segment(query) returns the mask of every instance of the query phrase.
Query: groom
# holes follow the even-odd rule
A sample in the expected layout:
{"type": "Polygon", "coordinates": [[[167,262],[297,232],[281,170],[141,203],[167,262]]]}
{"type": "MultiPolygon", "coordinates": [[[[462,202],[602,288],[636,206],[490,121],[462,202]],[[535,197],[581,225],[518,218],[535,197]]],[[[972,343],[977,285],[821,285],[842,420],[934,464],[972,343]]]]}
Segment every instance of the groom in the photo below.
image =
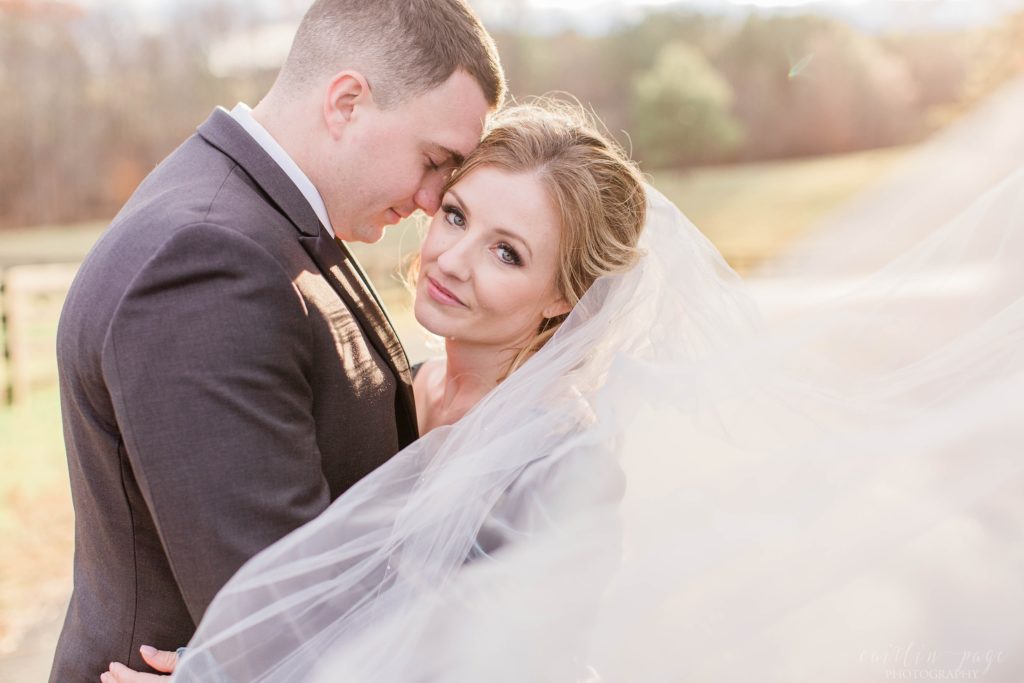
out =
{"type": "Polygon", "coordinates": [[[254,110],[240,104],[230,112],[219,109],[145,180],[86,259],[68,295],[58,331],[58,357],[64,425],[76,519],[74,590],[49,680],[60,683],[96,681],[112,660],[145,670],[138,648],[143,644],[172,649],[188,641],[216,592],[248,558],[323,511],[333,499],[417,436],[409,369],[403,350],[368,281],[341,241],[375,242],[385,228],[418,209],[434,213],[446,173],[477,145],[487,113],[501,103],[505,86],[493,43],[463,0],[318,0],[305,16],[277,82],[254,110]]]}

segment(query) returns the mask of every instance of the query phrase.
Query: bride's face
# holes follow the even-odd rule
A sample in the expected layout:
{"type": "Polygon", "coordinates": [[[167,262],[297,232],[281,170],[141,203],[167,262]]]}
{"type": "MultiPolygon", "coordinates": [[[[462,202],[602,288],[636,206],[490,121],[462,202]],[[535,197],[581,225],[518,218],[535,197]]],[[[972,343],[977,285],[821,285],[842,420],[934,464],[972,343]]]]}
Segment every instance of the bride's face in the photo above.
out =
{"type": "Polygon", "coordinates": [[[560,226],[559,215],[540,182],[533,174],[512,173],[486,166],[470,172],[443,196],[441,208],[434,216],[422,248],[415,305],[416,320],[434,334],[467,343],[494,346],[498,351],[521,345],[533,337],[543,318],[563,314],[570,309],[556,288],[560,226]]]}

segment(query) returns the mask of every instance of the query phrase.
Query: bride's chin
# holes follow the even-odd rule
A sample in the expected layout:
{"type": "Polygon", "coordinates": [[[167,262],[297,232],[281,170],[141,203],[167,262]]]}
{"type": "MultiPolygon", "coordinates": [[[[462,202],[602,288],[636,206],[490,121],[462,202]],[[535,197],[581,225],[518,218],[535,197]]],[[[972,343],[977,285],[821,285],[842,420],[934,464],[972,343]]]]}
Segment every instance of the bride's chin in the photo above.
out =
{"type": "Polygon", "coordinates": [[[441,337],[449,336],[446,332],[446,327],[438,318],[437,312],[429,310],[429,305],[422,303],[418,298],[413,307],[413,313],[416,320],[420,326],[430,333],[436,336],[441,337]]]}

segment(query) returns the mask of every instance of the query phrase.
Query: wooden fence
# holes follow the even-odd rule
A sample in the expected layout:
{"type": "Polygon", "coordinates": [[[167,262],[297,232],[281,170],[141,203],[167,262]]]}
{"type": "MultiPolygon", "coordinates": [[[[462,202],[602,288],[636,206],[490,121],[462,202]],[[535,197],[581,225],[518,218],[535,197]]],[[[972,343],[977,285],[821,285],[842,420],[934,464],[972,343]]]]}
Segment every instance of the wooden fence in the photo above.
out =
{"type": "Polygon", "coordinates": [[[2,354],[0,361],[0,390],[3,404],[23,402],[35,387],[55,383],[57,379],[55,349],[57,322],[67,291],[80,264],[46,264],[42,265],[14,265],[0,271],[0,347],[2,354]]]}

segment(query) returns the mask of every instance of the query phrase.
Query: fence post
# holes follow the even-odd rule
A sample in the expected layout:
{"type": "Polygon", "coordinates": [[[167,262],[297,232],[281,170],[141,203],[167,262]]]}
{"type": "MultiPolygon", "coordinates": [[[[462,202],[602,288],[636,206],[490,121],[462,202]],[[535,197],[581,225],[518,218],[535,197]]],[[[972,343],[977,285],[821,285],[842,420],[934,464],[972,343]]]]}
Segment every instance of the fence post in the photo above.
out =
{"type": "Polygon", "coordinates": [[[11,402],[15,404],[23,402],[29,394],[29,367],[30,359],[25,332],[27,326],[23,318],[26,312],[26,308],[23,303],[23,294],[18,291],[19,267],[8,269],[5,273],[5,303],[7,322],[7,338],[9,373],[9,380],[11,402]]]}
{"type": "Polygon", "coordinates": [[[10,372],[9,368],[10,358],[8,339],[8,322],[6,274],[4,270],[0,268],[0,405],[9,405],[13,400],[10,384],[10,372]]]}
{"type": "Polygon", "coordinates": [[[55,359],[55,336],[57,320],[67,291],[78,268],[78,264],[48,264],[44,265],[25,265],[10,267],[3,273],[4,307],[7,366],[7,383],[11,402],[17,403],[26,399],[34,385],[55,382],[57,377],[55,359]]]}

